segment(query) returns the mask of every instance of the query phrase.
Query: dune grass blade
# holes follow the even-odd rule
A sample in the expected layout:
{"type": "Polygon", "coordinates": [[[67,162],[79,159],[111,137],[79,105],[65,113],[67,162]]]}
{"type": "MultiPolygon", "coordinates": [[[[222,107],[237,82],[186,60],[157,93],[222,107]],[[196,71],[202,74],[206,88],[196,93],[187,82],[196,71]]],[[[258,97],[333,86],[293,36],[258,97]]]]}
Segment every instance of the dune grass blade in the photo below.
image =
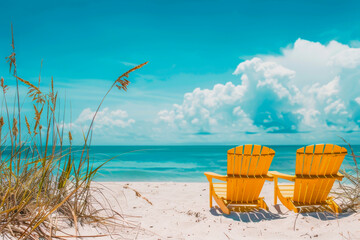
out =
{"type": "Polygon", "coordinates": [[[344,180],[341,182],[339,182],[339,188],[334,193],[340,203],[340,206],[344,212],[351,210],[356,212],[360,210],[360,169],[358,163],[359,155],[356,155],[351,145],[343,138],[341,138],[349,147],[351,151],[350,155],[351,155],[354,165],[349,166],[345,169],[341,169],[340,171],[344,176],[344,180]]]}

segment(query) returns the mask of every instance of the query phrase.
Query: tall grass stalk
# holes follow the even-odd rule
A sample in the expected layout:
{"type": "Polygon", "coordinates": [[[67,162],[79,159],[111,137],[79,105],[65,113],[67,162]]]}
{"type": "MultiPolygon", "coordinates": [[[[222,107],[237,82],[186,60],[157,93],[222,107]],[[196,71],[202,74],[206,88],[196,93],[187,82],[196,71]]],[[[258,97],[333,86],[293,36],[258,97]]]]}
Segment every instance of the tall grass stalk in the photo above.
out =
{"type": "Polygon", "coordinates": [[[358,161],[360,157],[359,155],[356,155],[352,147],[346,140],[342,138],[343,141],[348,145],[351,152],[350,154],[354,163],[353,165],[339,171],[344,175],[344,180],[341,182],[339,182],[339,189],[334,192],[336,194],[337,198],[340,202],[340,206],[343,211],[352,211],[357,212],[360,208],[360,167],[358,161]]]}
{"type": "Polygon", "coordinates": [[[5,80],[1,77],[2,103],[5,110],[1,112],[0,119],[0,236],[5,238],[22,239],[38,239],[42,237],[46,239],[68,239],[68,237],[77,237],[65,233],[56,225],[59,220],[68,221],[77,230],[79,225],[96,223],[106,228],[108,224],[112,224],[113,218],[121,216],[106,205],[106,199],[94,198],[91,184],[99,169],[109,160],[105,161],[98,167],[92,167],[89,150],[95,119],[106,97],[115,86],[122,91],[126,91],[129,84],[128,78],[130,73],[144,66],[147,62],[139,65],[122,74],[110,87],[100,102],[87,131],[84,135],[84,143],[78,160],[72,146],[73,142],[73,137],[70,131],[64,134],[65,130],[64,126],[66,109],[65,104],[62,112],[57,92],[52,78],[49,92],[45,92],[40,88],[41,74],[39,74],[39,81],[37,86],[19,76],[17,71],[14,35],[12,30],[12,52],[7,58],[10,72],[16,82],[15,103],[12,110],[8,103],[8,87],[5,80]],[[29,88],[26,98],[33,104],[33,116],[26,116],[21,107],[19,89],[21,83],[29,88]],[[68,148],[64,145],[66,141],[70,142],[68,148]]]}

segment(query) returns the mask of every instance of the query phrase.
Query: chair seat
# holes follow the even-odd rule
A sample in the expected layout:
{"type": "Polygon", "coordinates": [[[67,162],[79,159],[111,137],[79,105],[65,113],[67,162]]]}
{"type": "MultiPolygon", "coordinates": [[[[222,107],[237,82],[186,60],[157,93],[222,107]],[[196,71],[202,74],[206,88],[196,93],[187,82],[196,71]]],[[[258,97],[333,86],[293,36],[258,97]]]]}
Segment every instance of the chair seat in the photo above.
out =
{"type": "Polygon", "coordinates": [[[259,203],[258,200],[250,202],[245,202],[247,203],[241,202],[234,202],[227,199],[227,183],[213,183],[215,194],[224,201],[225,205],[226,205],[230,204],[235,206],[238,205],[250,205],[248,206],[242,206],[240,210],[239,208],[238,211],[250,211],[254,209],[254,207],[257,207],[259,203]]]}
{"type": "Polygon", "coordinates": [[[293,198],[294,194],[294,189],[295,185],[293,184],[291,185],[278,185],[279,190],[283,197],[288,198],[293,198]]]}
{"type": "Polygon", "coordinates": [[[219,198],[226,199],[227,191],[227,183],[213,183],[215,193],[219,198]]]}

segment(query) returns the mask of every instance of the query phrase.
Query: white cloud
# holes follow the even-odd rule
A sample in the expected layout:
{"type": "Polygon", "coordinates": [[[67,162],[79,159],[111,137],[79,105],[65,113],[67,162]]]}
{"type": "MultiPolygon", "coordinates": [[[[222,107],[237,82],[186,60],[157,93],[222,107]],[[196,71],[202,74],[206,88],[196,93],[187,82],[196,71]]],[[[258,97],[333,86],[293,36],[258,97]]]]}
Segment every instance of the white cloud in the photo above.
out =
{"type": "Polygon", "coordinates": [[[355,98],[355,102],[360,105],[360,97],[356,97],[358,98],[355,98]]]}
{"type": "Polygon", "coordinates": [[[251,122],[239,106],[241,100],[247,87],[243,85],[236,86],[230,82],[223,84],[217,84],[211,89],[204,89],[196,88],[193,92],[184,94],[184,102],[180,105],[174,104],[173,110],[164,110],[159,112],[159,118],[170,125],[186,131],[206,132],[211,131],[219,132],[224,126],[224,124],[233,126],[238,125],[245,127],[252,127],[251,122]]]}
{"type": "MultiPolygon", "coordinates": [[[[135,120],[129,117],[127,112],[123,110],[119,109],[115,109],[111,110],[109,108],[105,108],[99,111],[95,119],[93,127],[93,135],[96,135],[97,143],[100,144],[108,143],[109,136],[113,139],[119,136],[124,136],[129,134],[129,130],[132,128],[135,123],[135,120]]],[[[66,132],[71,131],[73,136],[76,143],[81,143],[83,133],[87,133],[89,127],[95,113],[95,111],[93,111],[89,108],[85,108],[79,115],[76,120],[71,123],[63,123],[59,126],[64,128],[66,132]]],[[[115,142],[110,142],[113,144],[115,142]]]]}
{"type": "MultiPolygon", "coordinates": [[[[99,111],[97,115],[95,120],[94,129],[98,128],[102,129],[103,128],[107,128],[118,127],[123,128],[128,127],[135,123],[135,120],[133,119],[128,118],[128,115],[126,111],[120,109],[110,110],[108,109],[110,108],[104,108],[103,110],[99,111]]],[[[82,111],[77,119],[76,118],[75,124],[82,126],[86,125],[87,126],[89,125],[95,113],[95,111],[93,111],[89,108],[87,108],[82,111]]]]}
{"type": "Polygon", "coordinates": [[[319,84],[321,83],[316,83],[312,86],[310,87],[309,92],[310,93],[314,93],[316,96],[316,98],[322,101],[323,101],[337,95],[339,91],[339,83],[340,79],[337,75],[333,80],[328,83],[324,85],[319,84]]]}
{"type": "Polygon", "coordinates": [[[360,49],[332,41],[326,45],[315,42],[299,39],[292,45],[282,50],[282,54],[278,56],[267,55],[255,57],[239,64],[234,73],[239,76],[239,82],[229,82],[225,84],[217,84],[211,89],[203,89],[197,88],[192,92],[184,94],[184,102],[180,105],[174,104],[172,109],[159,111],[159,118],[174,128],[182,130],[187,129],[194,132],[201,131],[215,132],[219,131],[231,131],[235,128],[245,131],[260,131],[284,133],[312,131],[319,130],[353,131],[359,129],[360,115],[360,99],[359,95],[360,79],[360,49]]]}
{"type": "Polygon", "coordinates": [[[355,68],[359,66],[360,64],[360,49],[349,48],[347,49],[342,51],[331,57],[329,61],[329,65],[334,66],[336,66],[344,68],[355,68]]]}

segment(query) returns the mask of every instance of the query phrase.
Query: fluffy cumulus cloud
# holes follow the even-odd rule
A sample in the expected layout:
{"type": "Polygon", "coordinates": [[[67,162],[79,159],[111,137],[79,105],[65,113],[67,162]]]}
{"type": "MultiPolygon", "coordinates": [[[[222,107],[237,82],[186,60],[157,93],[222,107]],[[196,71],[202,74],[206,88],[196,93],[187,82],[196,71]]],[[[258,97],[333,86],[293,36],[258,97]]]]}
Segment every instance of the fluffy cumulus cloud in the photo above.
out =
{"type": "Polygon", "coordinates": [[[210,131],[210,129],[218,127],[225,124],[227,125],[236,126],[233,124],[241,125],[244,127],[251,127],[251,121],[240,106],[241,99],[242,99],[246,89],[243,85],[236,85],[228,81],[225,85],[221,84],[214,85],[213,89],[207,89],[201,90],[200,88],[196,88],[192,93],[185,93],[183,104],[179,105],[175,104],[173,110],[164,110],[159,112],[160,119],[170,124],[169,125],[201,133],[205,133],[210,131]],[[235,123],[234,119],[242,119],[237,123],[235,123]]]}
{"type": "MultiPolygon", "coordinates": [[[[97,144],[113,144],[117,142],[117,137],[122,138],[130,134],[129,133],[135,123],[135,120],[129,117],[127,112],[123,110],[119,109],[115,109],[111,110],[109,108],[105,108],[99,111],[96,117],[93,127],[94,132],[92,134],[96,136],[97,144]],[[108,142],[108,136],[112,136],[112,142],[108,142]]],[[[71,123],[67,123],[60,125],[67,131],[71,131],[73,136],[76,143],[82,143],[83,137],[82,137],[84,132],[86,133],[89,127],[95,112],[89,108],[85,108],[79,115],[76,120],[71,123]]]]}
{"type": "Polygon", "coordinates": [[[197,132],[241,131],[246,132],[291,133],[314,131],[358,131],[360,124],[360,48],[355,48],[333,41],[325,45],[315,42],[298,39],[294,44],[282,50],[282,54],[275,56],[264,55],[255,57],[239,64],[234,72],[239,78],[239,82],[229,82],[225,84],[217,84],[211,89],[204,89],[196,88],[193,92],[185,93],[182,105],[174,104],[173,108],[160,111],[158,115],[161,121],[176,129],[197,132]]]}
{"type": "MultiPolygon", "coordinates": [[[[128,113],[125,111],[120,109],[110,110],[108,109],[110,108],[104,108],[103,110],[99,111],[96,117],[95,123],[94,125],[94,129],[98,129],[111,128],[117,127],[122,128],[128,127],[135,123],[135,120],[128,117],[128,113]]],[[[91,108],[87,108],[82,111],[77,119],[76,118],[75,124],[82,126],[89,126],[90,123],[95,113],[95,112],[90,109],[91,108]]]]}

